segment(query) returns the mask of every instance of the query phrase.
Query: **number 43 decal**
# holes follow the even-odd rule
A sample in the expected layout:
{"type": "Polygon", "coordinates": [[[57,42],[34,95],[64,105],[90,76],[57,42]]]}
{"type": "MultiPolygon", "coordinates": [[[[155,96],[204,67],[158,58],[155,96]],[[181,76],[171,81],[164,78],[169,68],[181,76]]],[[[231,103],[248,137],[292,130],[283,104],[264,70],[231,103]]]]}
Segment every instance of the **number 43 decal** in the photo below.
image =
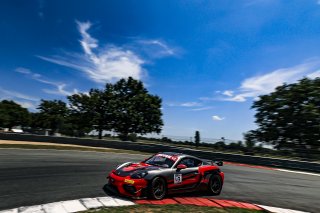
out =
{"type": "Polygon", "coordinates": [[[174,184],[178,184],[182,182],[182,174],[174,174],[174,184]]]}

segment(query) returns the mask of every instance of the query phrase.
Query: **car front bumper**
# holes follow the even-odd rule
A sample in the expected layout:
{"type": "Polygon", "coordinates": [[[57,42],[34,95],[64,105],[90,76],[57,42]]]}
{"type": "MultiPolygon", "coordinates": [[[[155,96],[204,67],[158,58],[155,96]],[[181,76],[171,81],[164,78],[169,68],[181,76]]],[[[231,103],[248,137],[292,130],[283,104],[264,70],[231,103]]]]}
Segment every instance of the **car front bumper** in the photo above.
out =
{"type": "Polygon", "coordinates": [[[113,193],[125,196],[131,197],[135,197],[137,198],[146,196],[146,190],[148,183],[146,180],[142,179],[131,179],[130,176],[122,177],[117,175],[112,172],[107,176],[108,183],[105,188],[113,193]]]}

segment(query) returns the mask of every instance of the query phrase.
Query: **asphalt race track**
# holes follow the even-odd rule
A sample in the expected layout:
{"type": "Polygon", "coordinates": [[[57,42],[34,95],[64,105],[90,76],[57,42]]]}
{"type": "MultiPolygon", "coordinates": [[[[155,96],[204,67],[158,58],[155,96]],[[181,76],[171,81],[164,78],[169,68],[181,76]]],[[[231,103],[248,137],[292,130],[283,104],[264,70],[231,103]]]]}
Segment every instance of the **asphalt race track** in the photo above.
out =
{"type": "MultiPolygon", "coordinates": [[[[78,198],[104,196],[106,195],[102,188],[105,183],[105,177],[108,172],[120,163],[128,161],[142,161],[146,156],[140,155],[90,152],[68,151],[42,150],[0,149],[0,210],[23,206],[27,206],[78,198]]],[[[229,165],[226,165],[221,168],[225,173],[226,178],[224,188],[222,194],[216,198],[224,199],[223,198],[256,203],[259,204],[312,212],[320,212],[320,177],[316,176],[253,168],[229,165]]]]}

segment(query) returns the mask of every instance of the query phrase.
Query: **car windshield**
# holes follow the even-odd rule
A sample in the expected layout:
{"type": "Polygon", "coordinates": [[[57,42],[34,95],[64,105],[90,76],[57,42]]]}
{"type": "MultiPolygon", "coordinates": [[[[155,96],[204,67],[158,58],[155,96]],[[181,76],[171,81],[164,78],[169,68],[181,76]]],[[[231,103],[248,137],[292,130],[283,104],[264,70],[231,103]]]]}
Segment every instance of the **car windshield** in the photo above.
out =
{"type": "Polygon", "coordinates": [[[155,155],[145,161],[146,165],[147,164],[163,167],[166,168],[168,168],[172,167],[175,162],[172,158],[171,156],[159,155],[160,154],[156,155],[155,155]]]}

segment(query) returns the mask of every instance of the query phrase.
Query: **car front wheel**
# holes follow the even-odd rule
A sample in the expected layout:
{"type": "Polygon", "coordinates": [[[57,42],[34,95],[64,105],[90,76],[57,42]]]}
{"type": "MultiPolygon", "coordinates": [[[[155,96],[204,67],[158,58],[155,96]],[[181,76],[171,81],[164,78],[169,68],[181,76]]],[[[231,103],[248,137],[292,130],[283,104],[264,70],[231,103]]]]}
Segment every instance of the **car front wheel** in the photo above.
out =
{"type": "Polygon", "coordinates": [[[166,196],[167,190],[166,182],[163,178],[159,177],[156,177],[150,182],[149,187],[149,197],[153,199],[161,200],[162,199],[166,196]]]}

